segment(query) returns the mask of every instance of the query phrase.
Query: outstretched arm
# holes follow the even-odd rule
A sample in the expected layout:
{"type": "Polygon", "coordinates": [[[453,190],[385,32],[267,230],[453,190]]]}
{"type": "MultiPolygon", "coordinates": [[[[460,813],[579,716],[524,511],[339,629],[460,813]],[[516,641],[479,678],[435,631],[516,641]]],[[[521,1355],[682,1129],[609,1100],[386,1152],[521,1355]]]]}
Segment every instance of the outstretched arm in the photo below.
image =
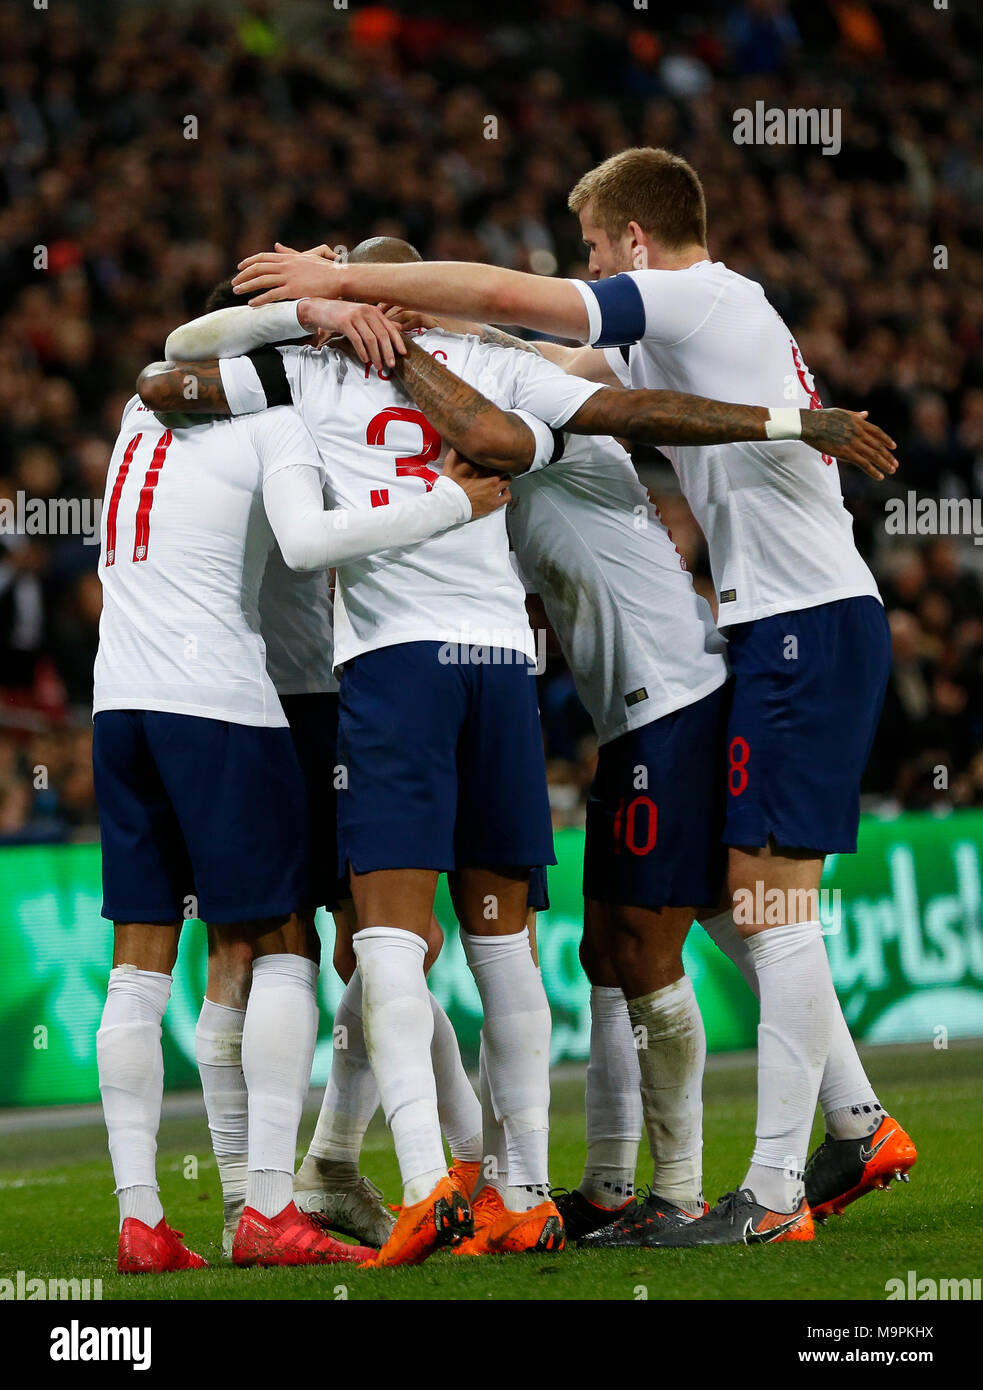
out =
{"type": "MultiPolygon", "coordinates": [[[[396,378],[446,441],[463,457],[496,473],[524,472],[539,454],[549,458],[553,445],[548,427],[525,412],[504,412],[412,342],[407,342],[407,355],[397,359],[396,378]]],[[[143,369],[136,385],[143,404],[158,413],[180,412],[197,415],[231,415],[218,360],[195,362],[157,362],[143,369]]],[[[352,358],[356,355],[350,344],[341,338],[331,345],[352,358]]]]}
{"type": "Polygon", "coordinates": [[[895,443],[862,413],[840,410],[778,410],[727,403],[670,391],[637,389],[608,389],[596,392],[563,427],[570,432],[586,434],[610,434],[649,444],[697,445],[798,438],[820,452],[854,464],[877,481],[896,471],[898,464],[891,451],[895,443]]]}
{"type": "Polygon", "coordinates": [[[266,252],[242,261],[233,287],[254,306],[309,296],[393,304],[490,323],[515,323],[550,334],[586,342],[589,331],[588,311],[581,295],[572,282],[485,265],[455,262],[359,265],[316,259],[296,253],[266,252]]]}
{"type": "MultiPolygon", "coordinates": [[[[244,304],[216,310],[193,320],[172,331],[165,344],[165,357],[173,361],[194,361],[240,356],[264,345],[295,341],[309,335],[313,326],[308,317],[308,301],[303,300],[271,304],[259,310],[252,310],[244,304]]],[[[403,352],[403,342],[398,322],[382,314],[375,305],[333,302],[320,310],[319,326],[329,332],[342,334],[349,340],[360,360],[380,368],[393,366],[397,354],[403,352]]]]}

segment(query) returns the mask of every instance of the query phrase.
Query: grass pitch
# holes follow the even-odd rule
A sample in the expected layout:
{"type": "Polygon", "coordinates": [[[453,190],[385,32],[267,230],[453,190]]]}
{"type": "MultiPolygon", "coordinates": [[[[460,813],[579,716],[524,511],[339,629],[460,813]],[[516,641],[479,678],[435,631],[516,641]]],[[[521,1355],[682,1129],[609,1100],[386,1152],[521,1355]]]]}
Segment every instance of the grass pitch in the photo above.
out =
{"type": "MultiPolygon", "coordinates": [[[[575,1248],[553,1257],[521,1256],[473,1260],[440,1254],[418,1268],[374,1271],[339,1268],[238,1271],[221,1261],[221,1194],[204,1118],[164,1118],[160,1132],[158,1173],[167,1217],[214,1266],[206,1271],[165,1276],[120,1276],[115,1273],[116,1207],[104,1130],[101,1125],[0,1134],[0,1277],[102,1279],[103,1299],[597,1300],[670,1299],[884,1299],[886,1281],[915,1269],[919,1278],[978,1277],[983,1263],[981,1158],[983,1042],[960,1042],[943,1051],[923,1046],[872,1050],[866,1060],[882,1101],[912,1134],[920,1153],[909,1185],[869,1195],[818,1232],[815,1243],[713,1250],[577,1252],[575,1248]]],[[[712,1058],[706,1080],[705,1188],[710,1201],[742,1179],[752,1144],[755,1093],[753,1068],[747,1059],[712,1058]]],[[[553,1085],[551,1175],[556,1183],[574,1187],[583,1169],[583,1081],[563,1079],[553,1085]]],[[[400,1198],[396,1164],[385,1128],[376,1116],[367,1138],[362,1170],[394,1200],[400,1198]]],[[[300,1139],[305,1144],[314,1124],[314,1111],[306,1113],[300,1139]]],[[[648,1157],[643,1155],[638,1180],[648,1176],[648,1157]]]]}

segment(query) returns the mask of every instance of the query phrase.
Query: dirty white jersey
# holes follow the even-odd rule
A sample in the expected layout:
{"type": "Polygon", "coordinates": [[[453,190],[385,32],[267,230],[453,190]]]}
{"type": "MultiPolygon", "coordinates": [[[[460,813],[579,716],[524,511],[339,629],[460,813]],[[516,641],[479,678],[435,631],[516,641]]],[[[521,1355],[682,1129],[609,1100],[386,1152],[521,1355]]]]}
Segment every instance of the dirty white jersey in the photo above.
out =
{"type": "Polygon", "coordinates": [[[610,437],[568,435],[563,455],[547,466],[515,479],[507,524],[521,574],[528,590],[539,593],[601,744],[705,697],[726,682],[727,670],[709,604],[695,591],[690,574],[635,472],[628,454],[610,437]]]}
{"type": "MultiPolygon", "coordinates": [[[[335,666],[373,649],[416,641],[494,645],[536,657],[522,587],[510,562],[504,510],[500,510],[454,531],[338,567],[334,610],[335,666]]],[[[263,410],[268,403],[291,399],[314,438],[325,466],[327,491],[333,507],[383,507],[431,488],[439,473],[442,441],[435,429],[383,373],[335,353],[287,345],[276,349],[284,368],[283,394],[279,394],[267,358],[262,377],[250,357],[223,358],[220,365],[225,394],[233,414],[263,410]]],[[[536,437],[536,464],[546,463],[562,445],[562,437],[553,434],[602,386],[566,374],[537,355],[483,343],[476,338],[431,330],[414,335],[418,344],[503,409],[520,412],[536,437]]]]}
{"type": "MultiPolygon", "coordinates": [[[[671,460],[690,506],[706,538],[719,607],[720,627],[860,595],[879,596],[874,578],[856,548],[835,462],[796,440],[660,448],[671,460]]],[[[669,389],[730,402],[805,409],[820,407],[819,396],[794,338],[757,283],[709,260],[678,271],[640,270],[577,286],[589,313],[589,342],[602,348],[611,367],[625,386],[669,389]]]]}
{"type": "Polygon", "coordinates": [[[285,468],[307,465],[323,485],[323,470],[312,438],[296,412],[286,407],[241,420],[205,420],[191,427],[170,429],[134,396],[124,408],[120,433],[110,460],[102,515],[99,572],[103,588],[103,608],[94,674],[94,713],[109,709],[144,709],[213,718],[240,724],[281,727],[287,723],[267,668],[258,610],[259,589],[274,538],[263,504],[263,481],[285,468]]]}

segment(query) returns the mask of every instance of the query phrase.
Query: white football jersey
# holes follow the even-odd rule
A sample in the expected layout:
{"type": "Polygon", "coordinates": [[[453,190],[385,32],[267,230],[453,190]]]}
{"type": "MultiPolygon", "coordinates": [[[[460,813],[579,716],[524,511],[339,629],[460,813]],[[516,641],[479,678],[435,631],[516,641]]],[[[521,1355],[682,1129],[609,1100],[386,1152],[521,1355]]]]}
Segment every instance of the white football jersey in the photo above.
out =
{"type": "Polygon", "coordinates": [[[338,691],[338,682],[334,674],[332,601],[329,571],[323,569],[304,572],[293,571],[286,564],[278,545],[274,544],[269,556],[259,595],[259,612],[262,636],[265,644],[267,670],[279,696],[338,691]]]}
{"type": "MultiPolygon", "coordinates": [[[[339,666],[363,652],[412,641],[494,645],[536,656],[522,589],[510,562],[504,510],[500,510],[465,526],[412,545],[341,565],[337,572],[334,618],[335,662],[339,666]]],[[[294,403],[314,437],[326,469],[327,489],[333,507],[385,506],[432,486],[439,473],[442,442],[436,430],[384,374],[334,353],[303,347],[278,348],[294,403]]],[[[569,376],[537,355],[479,342],[477,338],[432,330],[415,336],[419,345],[505,410],[520,410],[554,428],[564,424],[601,386],[569,376]]],[[[221,361],[222,382],[233,414],[264,409],[267,390],[248,356],[221,361]]],[[[537,437],[537,462],[546,462],[558,444],[541,425],[537,437]]]]}
{"type": "Polygon", "coordinates": [[[323,485],[323,471],[315,445],[296,412],[286,407],[241,420],[205,420],[193,427],[169,429],[134,396],[124,408],[121,429],[110,462],[102,514],[99,571],[104,591],[99,646],[94,672],[94,713],[107,709],[143,709],[179,713],[251,725],[282,727],[287,723],[267,668],[258,610],[259,589],[274,537],[263,506],[263,481],[279,470],[301,464],[317,470],[318,485],[323,485]]]}
{"type": "Polygon", "coordinates": [[[727,670],[709,606],[695,591],[690,574],[638,478],[628,454],[610,437],[569,436],[562,456],[548,466],[515,479],[507,526],[526,587],[539,593],[601,744],[703,698],[725,682],[727,670]]]}
{"type": "MultiPolygon", "coordinates": [[[[707,540],[721,627],[860,595],[879,596],[874,578],[853,543],[852,520],[844,505],[836,463],[798,440],[659,448],[670,458],[691,508],[707,540]]],[[[607,359],[625,386],[674,390],[729,402],[807,409],[820,407],[818,395],[794,338],[757,283],[718,263],[704,261],[680,271],[641,270],[590,283],[574,282],[585,299],[590,322],[590,342],[605,348],[607,359]],[[629,345],[626,360],[617,345],[629,345]]]]}

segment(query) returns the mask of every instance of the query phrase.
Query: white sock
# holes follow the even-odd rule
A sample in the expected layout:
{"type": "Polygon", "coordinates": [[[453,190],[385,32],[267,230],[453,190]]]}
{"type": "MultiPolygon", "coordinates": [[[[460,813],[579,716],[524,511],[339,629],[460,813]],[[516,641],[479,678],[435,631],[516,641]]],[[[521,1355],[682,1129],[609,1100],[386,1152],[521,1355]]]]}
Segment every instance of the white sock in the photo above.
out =
{"type": "Polygon", "coordinates": [[[423,967],[427,944],[413,932],[400,928],[376,927],[361,930],[352,937],[363,989],[363,1020],[369,1057],[395,1147],[404,1189],[404,1205],[413,1205],[427,1196],[447,1172],[441,1137],[431,1049],[434,1023],[423,967]]]}
{"type": "Polygon", "coordinates": [[[761,1019],[758,1031],[758,1112],[755,1147],[750,1168],[742,1186],[751,1188],[760,1204],[780,1213],[796,1210],[803,1196],[802,1178],[816,1103],[829,1049],[836,999],[819,921],[767,928],[748,938],[761,990],[761,1019]]]}
{"type": "Polygon", "coordinates": [[[858,1053],[839,1004],[833,1015],[829,1053],[820,1088],[819,1101],[824,1114],[826,1131],[835,1139],[863,1138],[875,1132],[884,1117],[884,1112],[872,1087],[858,1053]]]}
{"type": "Polygon", "coordinates": [[[706,1056],[706,1041],[703,1022],[690,978],[684,976],[676,982],[626,1003],[638,1049],[643,1113],[653,1161],[652,1192],[690,1212],[702,1211],[702,1085],[706,1056]]]}
{"type": "Polygon", "coordinates": [[[248,1165],[247,1204],[266,1217],[273,1217],[292,1201],[297,1137],[304,1101],[309,1087],[318,1020],[315,988],[318,971],[316,964],[298,955],[284,953],[259,957],[254,961],[252,981],[242,1033],[242,1065],[248,1093],[248,1165]]]}
{"type": "Polygon", "coordinates": [[[143,1222],[152,1228],[156,1227],[163,1216],[163,1210],[156,1187],[139,1185],[118,1189],[120,1229],[127,1218],[134,1218],[143,1222]]]}
{"type": "Polygon", "coordinates": [[[505,1204],[512,1210],[528,1210],[540,1203],[548,1186],[549,1065],[551,1017],[541,978],[532,958],[527,927],[520,932],[503,936],[479,936],[460,931],[461,939],[482,1000],[484,1019],[482,1037],[489,1088],[496,1113],[502,1117],[506,1133],[509,1186],[505,1204]]]}
{"type": "Polygon", "coordinates": [[[111,969],[106,1000],[96,1038],[99,1082],[120,1209],[119,1228],[128,1216],[135,1216],[154,1228],[163,1217],[156,1177],[156,1151],[162,1099],[164,1070],[161,1043],[161,1023],[169,997],[172,977],[126,964],[111,969]]]}
{"type": "Polygon", "coordinates": [[[729,909],[701,921],[704,930],[717,946],[739,970],[756,998],[760,998],[758,981],[753,958],[747,942],[733,921],[733,911],[729,909]]]}
{"type": "Polygon", "coordinates": [[[622,989],[615,987],[592,986],[590,993],[591,1023],[590,1049],[586,1083],[586,1126],[587,1154],[579,1192],[596,1205],[612,1209],[621,1206],[632,1197],[642,1121],[639,1060],[629,1012],[622,989]]]}
{"type": "Polygon", "coordinates": [[[226,1213],[245,1202],[247,1179],[248,1125],[248,1096],[241,1060],[243,1025],[246,1011],[215,1003],[206,997],[203,1002],[195,1033],[195,1054],[201,1080],[207,1118],[220,1179],[226,1213]]]}
{"type": "Polygon", "coordinates": [[[379,1092],[373,1075],[365,1040],[362,1015],[363,997],[361,973],[356,968],[339,1002],[334,1019],[334,1044],[331,1067],[314,1134],[308,1149],[308,1157],[343,1166],[333,1169],[335,1173],[357,1174],[361,1150],[368,1125],[379,1104],[379,1092]]]}
{"type": "Polygon", "coordinates": [[[507,1189],[507,1145],[505,1129],[500,1116],[496,1114],[488,1080],[484,1044],[482,1040],[479,1053],[479,1089],[482,1120],[482,1172],[477,1186],[492,1186],[504,1200],[507,1189]]]}
{"type": "MultiPolygon", "coordinates": [[[[833,1016],[830,1047],[819,1095],[819,1102],[824,1114],[827,1132],[835,1139],[862,1138],[874,1132],[885,1115],[861,1062],[838,1000],[833,1016]]],[[[732,912],[728,910],[702,923],[706,932],[741,972],[755,996],[759,997],[758,983],[752,956],[747,944],[734,923],[732,912]]]]}
{"type": "Polygon", "coordinates": [[[436,1084],[440,1125],[453,1159],[468,1162],[478,1162],[482,1156],[482,1116],[481,1105],[464,1068],[454,1027],[443,1008],[431,992],[430,997],[434,1026],[431,1054],[436,1084]]]}

